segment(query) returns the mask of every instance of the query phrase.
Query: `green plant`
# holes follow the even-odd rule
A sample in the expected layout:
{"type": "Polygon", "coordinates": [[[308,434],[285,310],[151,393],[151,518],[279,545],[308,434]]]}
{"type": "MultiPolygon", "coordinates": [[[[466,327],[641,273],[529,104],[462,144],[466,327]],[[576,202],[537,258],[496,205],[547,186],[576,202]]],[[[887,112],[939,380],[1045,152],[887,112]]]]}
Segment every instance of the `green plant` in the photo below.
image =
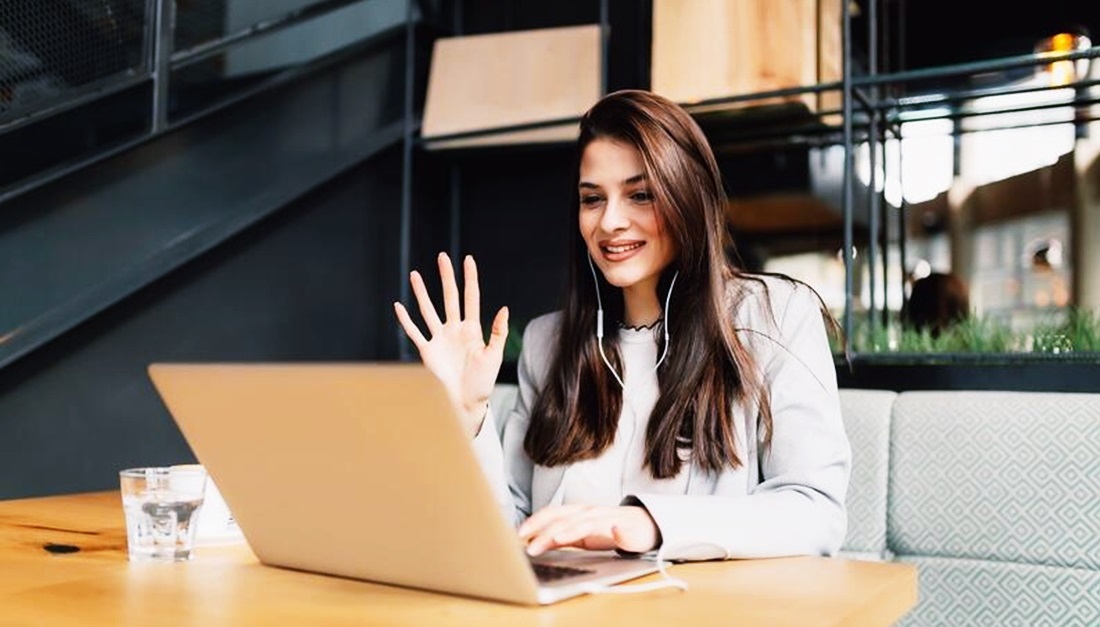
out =
{"type": "Polygon", "coordinates": [[[1033,351],[1039,352],[1057,354],[1073,351],[1084,352],[1100,352],[1100,317],[1090,311],[1072,310],[1066,316],[1064,321],[1043,324],[1037,326],[1034,331],[1033,351]]]}
{"type": "Polygon", "coordinates": [[[522,346],[522,335],[527,322],[518,325],[510,321],[509,326],[508,335],[505,343],[503,360],[506,362],[517,362],[519,357],[522,346]]]}
{"type": "Polygon", "coordinates": [[[858,320],[852,333],[852,348],[858,352],[881,353],[961,354],[987,354],[1030,353],[1053,354],[1100,352],[1100,316],[1088,310],[1070,309],[1059,319],[1037,325],[1030,330],[1018,331],[992,318],[971,316],[946,329],[936,337],[927,330],[920,331],[900,324],[896,318],[884,324],[871,325],[866,318],[858,320]]]}
{"type": "MultiPolygon", "coordinates": [[[[920,331],[903,325],[895,318],[884,324],[871,325],[867,317],[857,318],[851,336],[851,348],[856,352],[936,355],[981,354],[995,355],[1035,353],[1039,354],[1100,353],[1100,315],[1091,311],[1071,309],[1060,319],[1037,325],[1029,331],[1014,331],[1003,323],[988,317],[970,316],[935,337],[927,330],[920,331]]],[[[512,323],[504,352],[505,361],[517,361],[522,347],[522,332],[524,324],[512,323]]],[[[844,353],[844,338],[842,332],[828,334],[834,355],[844,353]]]]}
{"type": "Polygon", "coordinates": [[[944,330],[932,343],[937,352],[966,353],[1004,353],[1020,349],[1018,339],[1008,327],[988,318],[971,316],[944,330]]]}

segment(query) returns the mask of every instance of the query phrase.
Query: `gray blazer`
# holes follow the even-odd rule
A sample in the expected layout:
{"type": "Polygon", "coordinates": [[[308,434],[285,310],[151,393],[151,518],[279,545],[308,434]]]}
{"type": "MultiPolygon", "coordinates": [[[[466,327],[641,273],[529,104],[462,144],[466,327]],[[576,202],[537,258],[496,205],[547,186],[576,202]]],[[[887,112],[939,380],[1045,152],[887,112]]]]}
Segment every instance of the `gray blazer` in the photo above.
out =
{"type": "MultiPolygon", "coordinates": [[[[730,287],[731,302],[739,302],[732,314],[736,329],[762,370],[771,395],[773,434],[770,450],[762,450],[756,408],[735,406],[737,443],[743,466],[713,474],[690,465],[685,495],[635,494],[624,501],[644,505],[659,527],[663,539],[662,556],[675,560],[762,557],[808,554],[832,555],[841,547],[846,531],[845,498],[852,454],[841,417],[834,362],[816,297],[805,287],[764,276],[767,289],[750,280],[730,287]]],[[[517,524],[544,506],[562,503],[562,479],[570,466],[545,467],[533,464],[523,450],[523,442],[536,396],[546,379],[561,314],[557,312],[534,318],[525,329],[518,373],[518,399],[498,438],[492,408],[473,444],[502,504],[517,524]]]]}

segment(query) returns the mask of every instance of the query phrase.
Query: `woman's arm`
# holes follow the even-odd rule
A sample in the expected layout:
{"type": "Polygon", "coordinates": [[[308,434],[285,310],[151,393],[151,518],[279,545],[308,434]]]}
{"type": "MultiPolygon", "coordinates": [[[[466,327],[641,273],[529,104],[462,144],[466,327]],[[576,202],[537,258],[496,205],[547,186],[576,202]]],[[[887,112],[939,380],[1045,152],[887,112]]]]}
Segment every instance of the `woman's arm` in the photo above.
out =
{"type": "Polygon", "coordinates": [[[415,270],[410,275],[410,280],[427,335],[414,323],[403,303],[394,303],[396,317],[407,335],[417,348],[423,363],[442,383],[458,414],[464,428],[473,440],[473,449],[499,502],[511,518],[513,507],[504,476],[504,460],[493,413],[488,403],[502,363],[504,343],[508,332],[508,311],[503,307],[495,316],[487,343],[484,339],[480,318],[480,291],[476,264],[471,255],[463,260],[464,281],[463,301],[461,308],[458,284],[450,260],[445,253],[440,253],[437,258],[442,288],[444,317],[440,316],[428,293],[422,276],[415,270]]]}
{"type": "Polygon", "coordinates": [[[515,404],[504,424],[501,438],[503,451],[505,476],[515,510],[513,519],[517,527],[532,514],[532,490],[534,474],[534,464],[524,450],[524,442],[530,421],[530,412],[546,379],[558,328],[560,314],[554,313],[536,317],[524,328],[522,346],[517,366],[518,391],[515,404]]]}
{"type": "Polygon", "coordinates": [[[480,431],[473,440],[473,449],[490,486],[507,519],[514,520],[515,504],[510,493],[506,477],[503,453],[495,416],[498,411],[507,411],[507,408],[494,408],[490,400],[480,431]]]}

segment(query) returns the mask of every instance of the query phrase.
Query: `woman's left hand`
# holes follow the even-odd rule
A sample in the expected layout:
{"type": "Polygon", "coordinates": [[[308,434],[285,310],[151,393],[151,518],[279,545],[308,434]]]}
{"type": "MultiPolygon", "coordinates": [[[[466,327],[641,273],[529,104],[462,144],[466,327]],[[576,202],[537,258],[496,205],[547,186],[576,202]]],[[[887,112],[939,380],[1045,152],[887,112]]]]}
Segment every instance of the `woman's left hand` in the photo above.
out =
{"type": "Polygon", "coordinates": [[[544,508],[527,519],[519,527],[520,538],[527,544],[527,553],[532,556],[560,547],[575,547],[592,550],[620,549],[624,551],[642,553],[656,548],[659,542],[660,535],[656,524],[645,508],[638,506],[557,505],[544,508]]]}

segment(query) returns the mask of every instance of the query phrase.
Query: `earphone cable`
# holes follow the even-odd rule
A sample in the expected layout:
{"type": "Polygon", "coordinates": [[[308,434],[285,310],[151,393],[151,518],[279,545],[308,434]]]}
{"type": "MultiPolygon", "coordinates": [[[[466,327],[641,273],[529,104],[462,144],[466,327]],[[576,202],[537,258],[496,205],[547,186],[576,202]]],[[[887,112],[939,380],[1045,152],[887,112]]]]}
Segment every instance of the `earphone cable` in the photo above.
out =
{"type": "MultiPolygon", "coordinates": [[[[585,591],[591,594],[623,594],[642,593],[667,588],[675,588],[686,591],[689,587],[686,581],[668,573],[667,567],[671,562],[664,557],[670,545],[666,542],[658,549],[654,558],[660,577],[659,581],[631,584],[606,584],[587,586],[585,591]]],[[[676,544],[676,546],[713,546],[722,550],[723,555],[717,559],[726,560],[730,558],[729,550],[717,542],[705,540],[686,539],[676,544]]]]}
{"type": "MultiPolygon", "coordinates": [[[[594,283],[597,299],[597,323],[596,333],[599,353],[603,362],[623,390],[625,395],[626,385],[607,357],[603,346],[604,328],[604,316],[601,293],[599,287],[598,276],[595,269],[591,254],[588,254],[588,260],[594,283]]],[[[654,372],[664,361],[668,353],[670,339],[669,326],[669,311],[671,295],[678,276],[678,269],[673,276],[666,297],[664,311],[664,321],[662,327],[664,343],[662,353],[653,368],[654,372]]]]}

